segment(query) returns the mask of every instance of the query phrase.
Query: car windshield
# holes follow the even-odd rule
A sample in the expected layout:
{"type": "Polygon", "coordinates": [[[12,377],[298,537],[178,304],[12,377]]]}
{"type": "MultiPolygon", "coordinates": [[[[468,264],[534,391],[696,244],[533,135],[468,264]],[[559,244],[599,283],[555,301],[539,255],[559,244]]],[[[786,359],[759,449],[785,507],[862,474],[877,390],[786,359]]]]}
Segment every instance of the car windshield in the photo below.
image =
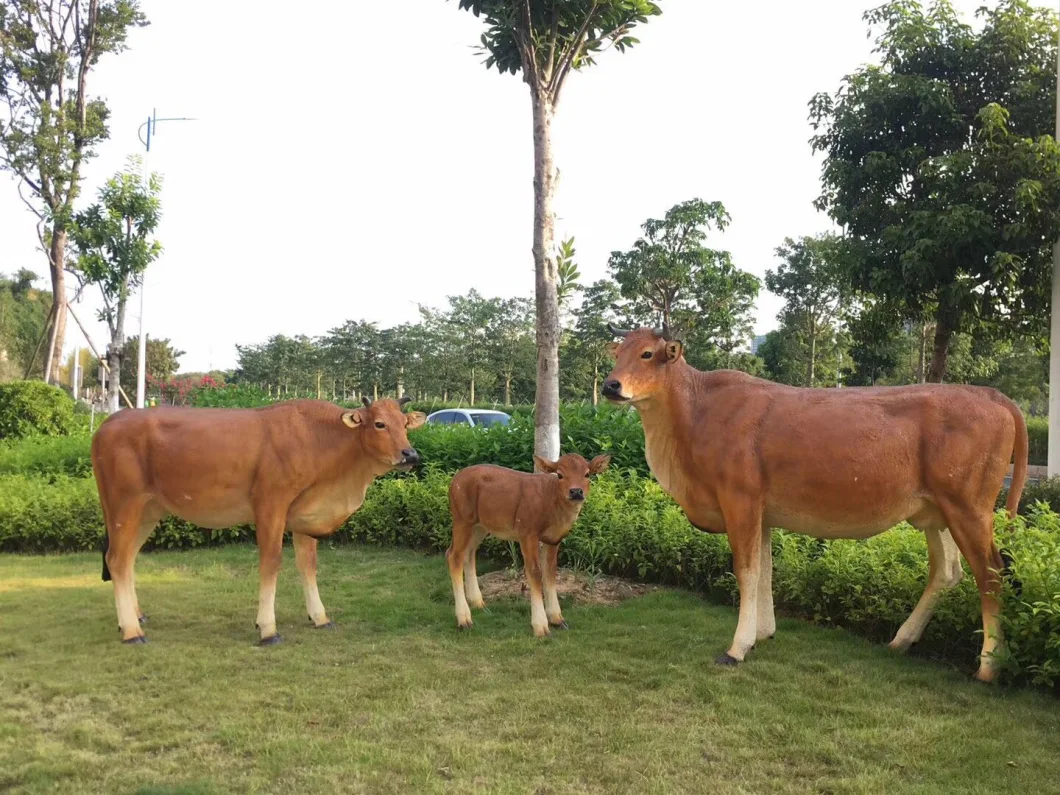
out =
{"type": "Polygon", "coordinates": [[[499,413],[497,414],[479,414],[473,415],[474,424],[477,426],[486,427],[496,425],[501,425],[506,426],[509,422],[509,416],[499,413]]]}

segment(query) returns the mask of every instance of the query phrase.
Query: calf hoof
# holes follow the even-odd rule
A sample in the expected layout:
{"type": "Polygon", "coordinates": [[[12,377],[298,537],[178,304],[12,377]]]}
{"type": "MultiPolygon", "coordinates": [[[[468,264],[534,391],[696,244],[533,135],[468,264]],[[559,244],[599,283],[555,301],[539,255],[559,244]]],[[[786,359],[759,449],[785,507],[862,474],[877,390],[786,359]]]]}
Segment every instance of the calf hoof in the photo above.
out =
{"type": "Polygon", "coordinates": [[[126,645],[145,644],[148,642],[146,637],[141,635],[142,636],[135,636],[127,639],[123,639],[122,643],[126,645]]]}
{"type": "Polygon", "coordinates": [[[485,602],[480,600],[481,601],[470,603],[469,606],[473,609],[485,609],[486,605],[485,602]]]}
{"type": "Polygon", "coordinates": [[[266,638],[262,638],[259,642],[258,645],[263,647],[276,645],[282,642],[282,638],[279,634],[275,634],[266,638]]]}
{"type": "Polygon", "coordinates": [[[473,628],[473,622],[469,621],[466,623],[457,623],[457,631],[464,631],[469,630],[473,628]]]}
{"type": "Polygon", "coordinates": [[[138,620],[140,625],[146,624],[148,621],[148,617],[145,615],[141,616],[140,616],[138,620]]]}
{"type": "Polygon", "coordinates": [[[567,630],[570,628],[568,623],[564,620],[559,621],[561,622],[555,623],[550,622],[550,626],[552,629],[563,630],[567,630]]]}
{"type": "Polygon", "coordinates": [[[715,664],[721,666],[726,666],[730,667],[739,665],[741,661],[736,659],[726,652],[716,659],[715,664]]]}
{"type": "Polygon", "coordinates": [[[314,624],[313,628],[318,630],[323,629],[335,629],[336,627],[335,623],[330,620],[323,624],[314,624]]]}
{"type": "Polygon", "coordinates": [[[543,628],[534,628],[534,633],[535,637],[540,638],[547,638],[551,635],[549,629],[547,626],[543,628]]]}

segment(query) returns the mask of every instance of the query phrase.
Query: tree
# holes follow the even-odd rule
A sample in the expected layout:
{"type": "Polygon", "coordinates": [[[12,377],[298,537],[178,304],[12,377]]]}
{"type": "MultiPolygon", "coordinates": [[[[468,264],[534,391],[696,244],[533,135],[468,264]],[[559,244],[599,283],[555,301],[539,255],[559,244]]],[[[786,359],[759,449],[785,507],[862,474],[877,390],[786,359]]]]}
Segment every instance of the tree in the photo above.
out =
{"type": "Polygon", "coordinates": [[[567,306],[575,293],[583,290],[579,282],[581,274],[574,260],[576,253],[573,237],[561,242],[557,250],[557,299],[561,310],[567,306]]]}
{"type": "Polygon", "coordinates": [[[53,306],[43,374],[46,381],[52,381],[62,356],[66,319],[65,271],[68,236],[81,183],[83,163],[94,154],[95,145],[108,136],[106,102],[89,94],[87,86],[89,73],[103,55],[123,52],[129,30],[147,24],[136,0],[3,0],[0,4],[0,165],[17,179],[20,198],[38,219],[38,237],[47,258],[52,282],[53,306]]]}
{"type": "Polygon", "coordinates": [[[1054,14],[1022,0],[1008,0],[980,11],[985,23],[978,33],[960,20],[947,0],[937,0],[927,9],[907,0],[894,0],[864,15],[870,25],[882,28],[875,44],[882,63],[864,67],[847,77],[836,95],[818,94],[810,103],[814,150],[824,152],[823,190],[817,204],[842,226],[859,254],[852,276],[856,288],[890,302],[902,302],[914,316],[932,314],[936,325],[928,381],[942,381],[952,337],[961,330],[1011,336],[1036,331],[1048,315],[1051,243],[1060,237],[1060,150],[1051,136],[1054,126],[1057,22],[1054,14]]]}
{"type": "Polygon", "coordinates": [[[775,252],[782,262],[776,271],[766,270],[765,281],[768,289],[786,301],[780,319],[786,318],[786,325],[793,326],[797,322],[807,350],[804,386],[814,386],[818,342],[822,335],[831,333],[840,313],[846,285],[846,264],[843,258],[842,241],[834,235],[822,235],[815,237],[804,237],[797,241],[787,238],[775,252]]]}
{"type": "Polygon", "coordinates": [[[487,340],[490,367],[498,374],[503,383],[503,399],[505,405],[512,405],[512,385],[518,374],[532,374],[534,357],[533,324],[533,308],[531,302],[524,298],[513,298],[499,301],[498,311],[494,314],[487,330],[487,340]]]}
{"type": "Polygon", "coordinates": [[[608,346],[613,336],[608,328],[608,323],[615,321],[614,308],[620,297],[619,291],[614,282],[605,279],[597,281],[585,290],[582,302],[575,313],[576,323],[571,335],[571,348],[575,358],[583,365],[582,374],[590,384],[590,398],[594,406],[598,404],[601,372],[608,355],[608,346]]]}
{"type": "MultiPolygon", "coordinates": [[[[179,359],[185,352],[175,348],[169,339],[159,339],[147,337],[145,349],[145,378],[149,377],[154,381],[160,383],[168,382],[179,370],[179,359]]],[[[122,361],[135,361],[138,354],[139,337],[135,335],[125,339],[121,356],[122,361]]],[[[123,368],[120,375],[122,387],[129,393],[136,388],[136,376],[133,368],[123,368]]]]}
{"type": "Polygon", "coordinates": [[[456,331],[461,342],[462,357],[468,372],[468,401],[471,406],[476,403],[476,380],[493,375],[483,365],[487,363],[489,358],[488,328],[495,322],[501,310],[499,299],[486,299],[473,289],[465,296],[449,296],[449,304],[448,321],[456,331]]]}
{"type": "Polygon", "coordinates": [[[561,94],[570,73],[593,65],[598,54],[608,43],[621,53],[638,42],[630,34],[636,26],[661,13],[657,3],[646,0],[459,0],[459,7],[485,19],[486,28],[480,41],[485,65],[502,73],[521,74],[530,89],[533,120],[534,164],[534,202],[533,251],[535,270],[537,373],[535,424],[535,453],[546,460],[555,460],[560,455],[558,358],[560,341],[560,326],[557,290],[557,266],[554,256],[554,219],[553,200],[557,178],[552,149],[552,124],[561,94]]]}
{"type": "Polygon", "coordinates": [[[693,310],[677,315],[692,349],[688,354],[689,363],[702,369],[714,369],[718,367],[756,370],[758,364],[737,354],[736,349],[747,342],[752,335],[754,322],[753,313],[761,283],[757,276],[735,267],[728,252],[711,252],[703,266],[693,272],[691,291],[694,301],[693,310]]]}
{"type": "Polygon", "coordinates": [[[39,351],[51,314],[51,294],[31,286],[37,278],[35,272],[25,269],[10,277],[0,276],[0,381],[19,379],[43,373],[39,351]]]}
{"type": "Polygon", "coordinates": [[[704,247],[707,232],[714,228],[723,231],[731,219],[721,202],[706,202],[700,199],[693,199],[676,205],[667,211],[663,219],[649,219],[641,226],[644,233],[627,252],[613,251],[609,260],[609,271],[619,286],[623,297],[635,303],[637,313],[658,315],[664,333],[669,334],[673,326],[675,315],[684,310],[687,316],[694,280],[699,272],[727,254],[704,247]]]}
{"type": "Polygon", "coordinates": [[[893,305],[882,302],[873,302],[862,306],[859,311],[848,316],[846,324],[850,339],[851,375],[847,382],[853,386],[875,386],[878,382],[895,378],[904,354],[908,353],[911,337],[903,327],[903,318],[901,310],[893,305]]]}
{"type": "Polygon", "coordinates": [[[104,302],[99,318],[106,322],[110,335],[108,362],[111,374],[108,391],[109,410],[113,412],[119,409],[119,388],[124,340],[125,312],[130,289],[141,285],[144,270],[161,254],[162,245],[152,237],[161,219],[159,196],[162,184],[159,175],[152,173],[144,186],[140,172],[141,160],[131,157],[128,167],[111,178],[99,192],[99,201],[75,216],[70,228],[72,241],[78,254],[76,272],[85,283],[98,285],[104,302]]]}

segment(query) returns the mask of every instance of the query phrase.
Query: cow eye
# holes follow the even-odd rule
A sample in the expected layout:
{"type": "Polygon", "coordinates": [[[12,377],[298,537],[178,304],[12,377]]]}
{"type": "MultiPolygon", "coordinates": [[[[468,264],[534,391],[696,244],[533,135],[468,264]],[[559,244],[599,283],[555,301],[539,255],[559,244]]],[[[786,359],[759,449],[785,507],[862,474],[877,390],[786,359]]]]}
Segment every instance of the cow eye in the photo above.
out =
{"type": "Polygon", "coordinates": [[[382,421],[378,421],[376,422],[375,423],[375,427],[379,429],[385,429],[385,425],[382,421]]]}
{"type": "Polygon", "coordinates": [[[561,472],[557,472],[557,478],[561,480],[563,479],[563,475],[561,472]]]}
{"type": "Polygon", "coordinates": [[[585,474],[585,476],[587,479],[590,475],[590,473],[588,470],[585,474]]]}
{"type": "Polygon", "coordinates": [[[651,351],[646,351],[641,354],[641,358],[647,360],[647,359],[651,359],[653,355],[651,351]]]}

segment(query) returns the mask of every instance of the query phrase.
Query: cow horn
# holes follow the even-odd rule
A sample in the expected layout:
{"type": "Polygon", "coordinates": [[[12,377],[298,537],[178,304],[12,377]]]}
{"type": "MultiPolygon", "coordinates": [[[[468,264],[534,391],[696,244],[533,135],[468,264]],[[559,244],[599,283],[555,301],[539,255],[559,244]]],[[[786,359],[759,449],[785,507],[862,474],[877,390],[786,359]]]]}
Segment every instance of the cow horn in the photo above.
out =
{"type": "Polygon", "coordinates": [[[362,396],[362,401],[363,405],[367,408],[371,406],[371,400],[365,395],[362,396]]]}
{"type": "Polygon", "coordinates": [[[671,339],[671,335],[663,328],[657,327],[653,329],[654,335],[668,341],[671,339]]]}
{"type": "Polygon", "coordinates": [[[614,326],[609,322],[607,325],[609,332],[614,336],[626,337],[630,333],[630,329],[624,329],[618,328],[614,326]]]}
{"type": "Polygon", "coordinates": [[[411,402],[412,398],[408,396],[403,396],[397,400],[399,407],[403,406],[410,402],[411,402]]]}

